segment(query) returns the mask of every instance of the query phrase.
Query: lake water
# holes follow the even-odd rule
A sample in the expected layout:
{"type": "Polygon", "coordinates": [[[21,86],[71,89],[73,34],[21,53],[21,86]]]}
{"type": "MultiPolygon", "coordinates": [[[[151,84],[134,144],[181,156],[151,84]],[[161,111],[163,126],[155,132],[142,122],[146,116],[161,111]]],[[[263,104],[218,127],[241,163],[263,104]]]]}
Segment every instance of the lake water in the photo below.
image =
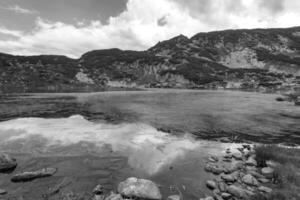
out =
{"type": "Polygon", "coordinates": [[[211,176],[203,171],[206,157],[210,154],[223,154],[225,148],[237,144],[217,142],[220,138],[230,138],[237,142],[242,141],[250,141],[268,143],[300,144],[300,108],[288,102],[276,102],[275,98],[279,95],[234,91],[157,90],[149,91],[111,92],[96,93],[9,95],[0,97],[0,150],[14,155],[18,160],[19,165],[16,171],[28,170],[49,166],[58,168],[58,173],[53,177],[28,183],[16,184],[9,181],[10,175],[4,175],[0,182],[0,188],[6,187],[14,192],[9,195],[17,195],[26,194],[29,198],[38,197],[47,192],[45,188],[64,182],[68,183],[61,192],[75,191],[79,192],[90,191],[98,183],[102,183],[109,190],[116,188],[117,183],[130,176],[135,176],[152,179],[161,185],[164,194],[176,193],[178,190],[170,190],[170,186],[177,188],[186,196],[196,199],[208,192],[203,182],[211,176]]]}

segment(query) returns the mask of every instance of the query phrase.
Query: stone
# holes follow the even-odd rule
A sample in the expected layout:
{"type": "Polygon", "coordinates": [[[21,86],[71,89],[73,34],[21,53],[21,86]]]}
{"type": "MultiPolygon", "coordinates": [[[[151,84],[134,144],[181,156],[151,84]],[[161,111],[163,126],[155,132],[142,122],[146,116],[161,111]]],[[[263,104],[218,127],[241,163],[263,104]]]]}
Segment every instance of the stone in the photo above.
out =
{"type": "Polygon", "coordinates": [[[7,194],[7,191],[3,189],[0,189],[0,195],[4,195],[7,194]]]}
{"type": "Polygon", "coordinates": [[[271,181],[269,179],[263,178],[259,178],[258,181],[262,183],[269,183],[271,181]]]}
{"type": "Polygon", "coordinates": [[[105,195],[95,195],[93,199],[94,200],[105,200],[105,195]]]}
{"type": "Polygon", "coordinates": [[[259,178],[263,178],[265,177],[261,174],[255,171],[250,170],[252,171],[247,171],[249,175],[250,174],[254,176],[254,177],[258,179],[259,178]]]}
{"type": "Polygon", "coordinates": [[[181,200],[180,196],[178,195],[170,195],[172,196],[168,196],[167,199],[168,200],[181,200]]]}
{"type": "Polygon", "coordinates": [[[8,155],[4,153],[3,153],[1,154],[0,155],[0,173],[4,173],[13,171],[17,166],[17,164],[16,159],[11,157],[8,155]]]}
{"type": "Polygon", "coordinates": [[[257,161],[251,157],[250,157],[246,160],[245,164],[249,166],[257,166],[257,161]]]}
{"type": "Polygon", "coordinates": [[[213,189],[212,190],[217,188],[217,185],[215,181],[211,180],[208,180],[206,181],[206,185],[209,189],[213,189]]]}
{"type": "Polygon", "coordinates": [[[250,199],[247,197],[252,196],[256,194],[248,190],[242,188],[242,187],[235,185],[230,185],[227,190],[227,194],[228,193],[240,199],[250,199]]]}
{"type": "Polygon", "coordinates": [[[232,158],[232,154],[227,154],[222,157],[226,159],[231,159],[232,158]]]}
{"type": "Polygon", "coordinates": [[[244,198],[246,195],[246,193],[244,189],[238,186],[232,185],[230,185],[227,190],[228,193],[238,198],[244,198]]]}
{"type": "Polygon", "coordinates": [[[210,157],[208,158],[210,162],[218,162],[219,160],[217,156],[211,155],[212,156],[208,156],[210,157]]]}
{"type": "Polygon", "coordinates": [[[213,196],[215,200],[223,200],[223,198],[222,198],[219,190],[218,189],[214,189],[216,190],[213,190],[213,196]]]}
{"type": "Polygon", "coordinates": [[[222,176],[221,174],[221,178],[226,182],[234,182],[236,180],[234,176],[230,174],[228,175],[223,174],[222,176]]]}
{"type": "Polygon", "coordinates": [[[269,167],[265,167],[261,169],[261,171],[262,175],[263,175],[267,178],[273,178],[274,173],[274,169],[269,167]]]}
{"type": "Polygon", "coordinates": [[[266,160],[266,165],[271,168],[275,168],[279,165],[281,165],[279,163],[272,161],[268,160],[267,162],[266,160]]]}
{"type": "Polygon", "coordinates": [[[162,196],[158,187],[155,183],[149,180],[144,179],[140,179],[133,177],[131,177],[122,182],[118,185],[118,193],[119,193],[124,196],[129,197],[135,198],[154,199],[159,200],[163,197],[162,196]]]}
{"type": "Polygon", "coordinates": [[[123,200],[122,196],[120,194],[116,194],[112,192],[111,193],[111,194],[104,199],[107,200],[123,200]]]}
{"type": "Polygon", "coordinates": [[[257,189],[260,190],[262,192],[267,193],[271,193],[272,191],[272,189],[268,187],[262,186],[261,186],[257,189]]]}
{"type": "Polygon", "coordinates": [[[211,172],[216,175],[217,175],[221,174],[224,170],[224,168],[222,167],[217,166],[213,166],[211,169],[211,172]]]}
{"type": "Polygon", "coordinates": [[[97,195],[103,194],[104,193],[103,186],[99,184],[100,185],[98,185],[93,189],[93,193],[97,195]]]}
{"type": "Polygon", "coordinates": [[[218,183],[218,187],[221,192],[223,192],[227,191],[227,184],[225,182],[221,181],[219,182],[218,183]]]}
{"type": "Polygon", "coordinates": [[[12,182],[22,182],[31,181],[38,178],[48,177],[54,175],[56,173],[57,169],[55,168],[43,168],[43,169],[35,171],[25,172],[14,175],[11,179],[12,182]]]}
{"type": "Polygon", "coordinates": [[[232,195],[228,193],[224,192],[222,194],[221,192],[221,197],[226,200],[231,198],[232,195]]]}
{"type": "Polygon", "coordinates": [[[228,166],[224,167],[224,173],[228,173],[226,174],[234,172],[242,168],[243,166],[243,162],[239,161],[237,162],[232,163],[230,166],[228,166]]]}
{"type": "Polygon", "coordinates": [[[216,200],[211,196],[207,196],[209,197],[201,198],[198,200],[216,200]]]}
{"type": "Polygon", "coordinates": [[[242,160],[243,158],[242,154],[239,152],[234,153],[232,154],[233,158],[235,158],[237,160],[242,160]]]}
{"type": "Polygon", "coordinates": [[[254,178],[256,177],[254,177],[250,174],[248,174],[242,177],[242,182],[248,185],[253,186],[258,186],[259,184],[257,180],[254,178]]]}

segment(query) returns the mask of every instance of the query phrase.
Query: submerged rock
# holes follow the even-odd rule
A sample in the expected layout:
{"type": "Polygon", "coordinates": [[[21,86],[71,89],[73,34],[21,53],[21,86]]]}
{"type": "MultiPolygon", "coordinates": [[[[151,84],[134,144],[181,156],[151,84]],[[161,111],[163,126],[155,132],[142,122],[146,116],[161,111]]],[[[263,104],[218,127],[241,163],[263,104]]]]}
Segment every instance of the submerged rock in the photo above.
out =
{"type": "Polygon", "coordinates": [[[140,179],[133,177],[131,177],[120,183],[118,187],[118,192],[122,195],[128,197],[134,197],[148,199],[155,199],[159,200],[163,197],[162,196],[158,187],[155,183],[149,180],[144,179],[140,179]]]}
{"type": "Polygon", "coordinates": [[[14,175],[11,179],[12,182],[22,182],[31,181],[38,178],[48,177],[54,175],[56,173],[57,169],[55,168],[43,168],[45,169],[37,170],[38,171],[25,172],[14,175]]]}
{"type": "Polygon", "coordinates": [[[16,168],[17,164],[16,159],[13,158],[8,155],[3,153],[4,154],[0,154],[0,173],[3,173],[12,171],[16,168]]]}
{"type": "Polygon", "coordinates": [[[3,189],[0,189],[0,195],[4,195],[7,194],[7,191],[3,189]]]}
{"type": "Polygon", "coordinates": [[[172,195],[168,197],[167,200],[181,200],[180,196],[178,195],[172,195]]]}
{"type": "Polygon", "coordinates": [[[267,178],[273,178],[274,173],[274,169],[269,167],[265,167],[261,169],[261,171],[262,175],[263,175],[267,178]]]}

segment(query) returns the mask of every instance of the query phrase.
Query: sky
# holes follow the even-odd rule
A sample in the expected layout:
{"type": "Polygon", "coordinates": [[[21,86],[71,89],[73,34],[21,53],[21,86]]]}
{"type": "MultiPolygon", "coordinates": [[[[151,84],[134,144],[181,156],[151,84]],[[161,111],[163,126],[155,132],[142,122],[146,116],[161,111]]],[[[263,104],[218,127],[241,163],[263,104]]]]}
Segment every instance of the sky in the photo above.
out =
{"type": "Polygon", "coordinates": [[[88,51],[99,49],[115,48],[135,50],[145,50],[159,42],[182,34],[190,37],[198,33],[218,30],[248,28],[272,28],[300,26],[300,0],[0,0],[0,52],[18,55],[31,55],[46,54],[65,55],[76,59],[88,51]]]}

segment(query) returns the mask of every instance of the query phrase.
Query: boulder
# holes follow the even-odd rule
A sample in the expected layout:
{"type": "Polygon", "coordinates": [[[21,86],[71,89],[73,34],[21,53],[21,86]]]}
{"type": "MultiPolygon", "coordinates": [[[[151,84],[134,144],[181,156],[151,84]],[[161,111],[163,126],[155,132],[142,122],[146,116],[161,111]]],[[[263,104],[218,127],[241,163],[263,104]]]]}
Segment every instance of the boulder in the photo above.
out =
{"type": "Polygon", "coordinates": [[[180,196],[178,195],[172,195],[168,197],[167,196],[167,200],[181,200],[180,196]]]}
{"type": "Polygon", "coordinates": [[[155,183],[149,180],[144,179],[140,179],[133,177],[131,177],[122,182],[118,185],[118,193],[119,193],[124,196],[129,197],[138,198],[151,199],[155,199],[159,200],[163,197],[162,196],[158,187],[155,183]]]}
{"type": "Polygon", "coordinates": [[[257,161],[251,157],[250,157],[246,160],[245,164],[249,166],[257,166],[257,161]]]}
{"type": "Polygon", "coordinates": [[[4,195],[7,194],[7,191],[3,189],[0,189],[0,195],[4,195]]]}
{"type": "Polygon", "coordinates": [[[274,173],[274,169],[269,167],[265,167],[261,169],[261,171],[262,175],[263,175],[267,178],[273,178],[274,173]]]}
{"type": "Polygon", "coordinates": [[[268,187],[262,186],[261,186],[257,189],[260,191],[266,193],[271,193],[272,191],[272,189],[268,187]]]}
{"type": "Polygon", "coordinates": [[[242,182],[248,185],[253,186],[258,186],[259,184],[257,180],[250,174],[248,174],[242,177],[242,182]]]}
{"type": "Polygon", "coordinates": [[[13,158],[8,155],[3,153],[4,154],[0,154],[0,173],[4,173],[13,171],[16,168],[17,164],[16,159],[13,158]]]}
{"type": "Polygon", "coordinates": [[[212,190],[217,188],[217,186],[216,182],[212,180],[208,180],[207,182],[206,180],[206,185],[209,189],[213,189],[212,190]]]}
{"type": "Polygon", "coordinates": [[[259,178],[263,178],[265,177],[261,174],[255,171],[250,170],[252,171],[247,171],[249,175],[250,174],[256,178],[259,179],[259,178]]]}
{"type": "Polygon", "coordinates": [[[43,168],[43,169],[35,171],[27,172],[20,173],[13,176],[11,179],[12,182],[22,182],[31,181],[37,178],[40,178],[47,177],[51,176],[55,174],[57,170],[56,168],[43,168]]]}

